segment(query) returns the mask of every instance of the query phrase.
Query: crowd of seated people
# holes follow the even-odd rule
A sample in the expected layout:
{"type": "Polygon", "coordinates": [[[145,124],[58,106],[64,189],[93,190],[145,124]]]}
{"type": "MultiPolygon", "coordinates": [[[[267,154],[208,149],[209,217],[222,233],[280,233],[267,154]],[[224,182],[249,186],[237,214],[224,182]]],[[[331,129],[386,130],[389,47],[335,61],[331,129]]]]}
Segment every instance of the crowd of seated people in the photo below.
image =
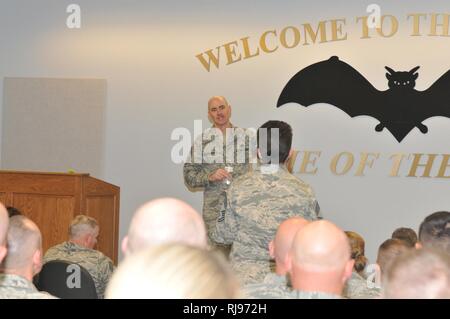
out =
{"type": "Polygon", "coordinates": [[[39,291],[33,284],[33,277],[39,273],[44,263],[57,259],[69,261],[80,265],[88,271],[95,282],[99,298],[201,298],[255,298],[259,299],[352,298],[450,298],[450,212],[438,212],[427,216],[421,224],[417,237],[412,229],[397,231],[380,245],[377,257],[377,269],[381,279],[377,285],[369,279],[364,271],[369,263],[364,255],[364,238],[352,230],[345,232],[329,221],[323,220],[309,221],[300,217],[292,217],[285,220],[279,225],[276,234],[266,249],[277,265],[273,272],[268,274],[258,283],[244,284],[225,257],[220,252],[209,250],[205,227],[200,215],[187,203],[171,198],[161,198],[149,202],[140,207],[133,216],[127,236],[122,240],[122,250],[125,257],[116,271],[110,259],[93,248],[99,226],[94,219],[82,215],[77,216],[71,224],[68,241],[51,248],[43,256],[41,234],[36,224],[20,213],[9,218],[7,208],[0,204],[0,298],[19,299],[50,299],[57,298],[44,291],[39,291]]]}
{"type": "MultiPolygon", "coordinates": [[[[32,283],[43,267],[55,261],[66,262],[83,270],[92,281],[95,296],[99,298],[281,298],[285,299],[388,298],[450,298],[450,211],[440,211],[427,216],[420,225],[417,236],[414,230],[404,227],[397,229],[379,246],[376,267],[372,267],[365,256],[365,240],[356,230],[346,231],[323,217],[312,188],[289,173],[284,165],[291,153],[292,130],[285,122],[269,121],[263,127],[280,127],[280,163],[264,163],[257,172],[251,172],[236,179],[226,194],[226,200],[211,237],[219,243],[231,245],[231,256],[223,256],[223,252],[211,248],[206,227],[201,215],[187,203],[173,198],[161,198],[150,201],[139,207],[132,217],[127,234],[120,243],[124,258],[116,269],[109,258],[95,248],[100,229],[97,221],[90,217],[78,214],[70,224],[67,241],[50,248],[43,256],[41,232],[34,222],[12,207],[7,208],[0,204],[0,298],[30,298],[50,299],[56,296],[40,290],[32,283]]],[[[271,154],[270,143],[264,153],[271,154]]]]}

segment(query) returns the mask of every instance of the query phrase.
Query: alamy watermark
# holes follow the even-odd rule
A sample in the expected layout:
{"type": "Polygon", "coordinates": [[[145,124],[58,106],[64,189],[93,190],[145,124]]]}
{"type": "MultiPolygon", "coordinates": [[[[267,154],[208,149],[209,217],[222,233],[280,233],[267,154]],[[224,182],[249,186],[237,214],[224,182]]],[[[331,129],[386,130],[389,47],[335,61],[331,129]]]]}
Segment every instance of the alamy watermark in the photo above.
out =
{"type": "Polygon", "coordinates": [[[367,19],[367,27],[371,29],[377,29],[381,28],[381,7],[377,4],[371,4],[367,6],[366,11],[368,13],[370,13],[367,19]]]}
{"type": "Polygon", "coordinates": [[[67,28],[72,29],[80,29],[81,27],[81,9],[80,5],[76,4],[70,4],[66,9],[66,13],[70,13],[66,20],[66,24],[67,28]]]}
{"type": "Polygon", "coordinates": [[[81,269],[79,265],[75,264],[71,264],[66,268],[66,272],[70,274],[67,278],[66,280],[66,284],[69,289],[77,288],[81,288],[81,269]]]}
{"type": "Polygon", "coordinates": [[[171,134],[171,140],[178,142],[172,147],[171,154],[171,158],[174,164],[188,163],[199,164],[207,163],[210,164],[214,163],[223,164],[242,164],[247,163],[254,164],[258,162],[257,141],[257,132],[259,132],[259,144],[260,146],[259,153],[260,158],[263,163],[279,164],[279,128],[273,128],[270,129],[264,128],[257,129],[253,128],[227,128],[224,135],[219,128],[210,128],[203,132],[202,120],[195,120],[193,135],[189,129],[183,127],[175,128],[171,134]],[[193,137],[197,137],[194,141],[193,142],[193,137]],[[270,154],[267,149],[271,150],[270,154]]]}

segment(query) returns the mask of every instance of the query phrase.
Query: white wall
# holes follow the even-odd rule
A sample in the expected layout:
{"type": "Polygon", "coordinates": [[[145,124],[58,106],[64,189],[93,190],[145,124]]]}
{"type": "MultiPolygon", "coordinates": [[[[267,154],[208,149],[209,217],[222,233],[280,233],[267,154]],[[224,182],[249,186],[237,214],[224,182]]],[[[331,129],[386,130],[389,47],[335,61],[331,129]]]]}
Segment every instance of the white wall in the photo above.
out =
{"type": "MultiPolygon", "coordinates": [[[[408,69],[422,64],[417,88],[424,89],[450,67],[448,56],[450,44],[447,38],[411,38],[405,30],[390,39],[360,40],[357,29],[353,28],[355,17],[364,14],[366,8],[357,1],[349,1],[346,7],[339,6],[333,1],[312,2],[298,1],[281,5],[274,1],[253,2],[181,1],[125,1],[42,1],[8,0],[0,4],[0,76],[28,77],[107,78],[108,90],[104,176],[97,176],[121,187],[121,238],[126,232],[131,215],[138,205],[151,198],[162,196],[174,196],[185,200],[201,210],[201,193],[188,193],[182,181],[182,166],[172,163],[170,156],[171,147],[175,144],[169,137],[175,127],[193,128],[193,119],[203,119],[206,125],[206,102],[209,96],[218,94],[227,96],[233,105],[233,124],[245,127],[257,127],[268,119],[283,119],[294,126],[294,145],[296,149],[322,151],[318,175],[302,177],[313,185],[325,215],[346,229],[356,230],[366,238],[369,258],[374,259],[377,247],[398,226],[408,226],[416,228],[425,215],[439,209],[450,209],[449,180],[387,177],[391,163],[386,159],[390,153],[449,153],[450,120],[434,118],[427,121],[431,129],[427,136],[415,131],[399,145],[387,132],[379,134],[373,131],[376,121],[369,118],[350,119],[338,109],[323,105],[309,110],[293,105],[275,108],[279,93],[289,78],[303,67],[336,54],[349,62],[381,90],[386,88],[383,67],[387,65],[399,69],[408,69]],[[266,30],[339,17],[347,17],[349,37],[347,41],[298,47],[292,50],[282,49],[274,53],[234,64],[209,73],[204,71],[195,55],[207,49],[247,36],[257,37],[266,30]],[[361,152],[380,152],[382,159],[363,177],[331,175],[328,168],[330,158],[340,151],[361,152]],[[66,5],[75,2],[82,7],[82,29],[70,30],[65,27],[66,5]]],[[[402,18],[412,12],[446,12],[447,6],[444,1],[427,2],[415,1],[402,6],[386,1],[378,1],[385,10],[402,18]]]]}

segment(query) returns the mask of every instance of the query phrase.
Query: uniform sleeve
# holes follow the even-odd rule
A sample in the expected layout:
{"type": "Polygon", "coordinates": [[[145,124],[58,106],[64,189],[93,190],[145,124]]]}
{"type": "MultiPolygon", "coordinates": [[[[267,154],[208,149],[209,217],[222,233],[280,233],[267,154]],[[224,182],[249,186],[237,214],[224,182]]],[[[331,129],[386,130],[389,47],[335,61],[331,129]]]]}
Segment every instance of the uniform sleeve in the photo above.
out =
{"type": "Polygon", "coordinates": [[[237,216],[233,208],[229,199],[229,194],[228,191],[225,195],[225,199],[220,211],[220,214],[217,220],[216,224],[216,228],[212,235],[212,239],[217,243],[230,245],[234,242],[236,234],[238,230],[237,216]]]}
{"type": "Polygon", "coordinates": [[[209,183],[208,176],[210,172],[206,168],[206,164],[202,163],[202,159],[201,154],[194,154],[194,148],[202,149],[202,136],[201,136],[195,140],[194,145],[190,150],[190,154],[184,165],[183,170],[183,174],[185,183],[191,188],[206,187],[209,183]]]}
{"type": "Polygon", "coordinates": [[[187,185],[192,188],[203,187],[204,187],[208,186],[209,182],[208,178],[209,172],[206,171],[204,165],[201,164],[185,163],[183,169],[184,180],[187,185]]]}
{"type": "Polygon", "coordinates": [[[111,259],[105,256],[100,264],[100,268],[99,273],[101,278],[100,279],[98,295],[99,300],[104,298],[105,291],[108,284],[111,278],[115,268],[111,259]]]}
{"type": "Polygon", "coordinates": [[[310,188],[311,200],[311,208],[310,210],[314,220],[318,219],[319,220],[323,219],[323,215],[322,217],[320,206],[318,202],[314,191],[311,186],[310,188]]]}

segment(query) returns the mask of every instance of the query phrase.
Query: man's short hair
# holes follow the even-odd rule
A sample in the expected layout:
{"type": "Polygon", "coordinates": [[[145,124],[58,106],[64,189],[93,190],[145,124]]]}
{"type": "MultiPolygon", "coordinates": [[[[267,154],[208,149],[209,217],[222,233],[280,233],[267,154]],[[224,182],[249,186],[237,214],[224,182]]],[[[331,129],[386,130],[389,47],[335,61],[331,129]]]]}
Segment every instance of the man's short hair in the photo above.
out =
{"type": "Polygon", "coordinates": [[[18,209],[14,207],[10,206],[9,206],[7,207],[6,207],[8,214],[9,218],[14,217],[12,216],[22,215],[21,211],[18,209]]]}
{"type": "Polygon", "coordinates": [[[412,248],[405,241],[398,239],[388,239],[381,244],[378,251],[377,262],[381,270],[383,276],[390,266],[395,259],[412,248]]]}
{"type": "Polygon", "coordinates": [[[447,254],[450,254],[450,212],[446,211],[440,211],[427,216],[421,224],[419,228],[419,240],[421,244],[425,247],[429,247],[438,250],[442,251],[447,254]]]}
{"type": "Polygon", "coordinates": [[[450,256],[440,251],[425,248],[423,249],[413,249],[398,257],[387,271],[384,284],[384,297],[394,299],[400,298],[417,299],[425,299],[450,298],[450,256]]]}
{"type": "Polygon", "coordinates": [[[404,241],[410,245],[410,247],[414,247],[417,242],[418,238],[416,233],[413,229],[409,228],[401,227],[402,228],[397,228],[392,234],[391,238],[394,239],[399,239],[404,241]]]}
{"type": "Polygon", "coordinates": [[[289,155],[291,149],[293,136],[292,129],[290,125],[284,122],[280,121],[268,121],[261,126],[258,130],[257,135],[257,144],[262,156],[261,162],[265,164],[271,164],[270,159],[274,153],[278,152],[278,160],[280,164],[285,163],[289,155]],[[278,143],[278,145],[272,145],[272,129],[278,129],[279,138],[278,143]],[[267,136],[266,141],[263,139],[260,141],[261,136],[267,136]]]}
{"type": "Polygon", "coordinates": [[[76,238],[87,233],[93,233],[96,228],[99,227],[98,223],[94,218],[84,215],[77,215],[71,222],[69,228],[69,236],[72,240],[72,238],[76,238]]]}
{"type": "Polygon", "coordinates": [[[19,269],[28,265],[32,261],[32,257],[34,253],[42,248],[42,239],[40,231],[36,224],[26,217],[21,215],[14,216],[9,219],[9,225],[7,237],[8,253],[3,262],[2,267],[5,269],[19,269]]]}

